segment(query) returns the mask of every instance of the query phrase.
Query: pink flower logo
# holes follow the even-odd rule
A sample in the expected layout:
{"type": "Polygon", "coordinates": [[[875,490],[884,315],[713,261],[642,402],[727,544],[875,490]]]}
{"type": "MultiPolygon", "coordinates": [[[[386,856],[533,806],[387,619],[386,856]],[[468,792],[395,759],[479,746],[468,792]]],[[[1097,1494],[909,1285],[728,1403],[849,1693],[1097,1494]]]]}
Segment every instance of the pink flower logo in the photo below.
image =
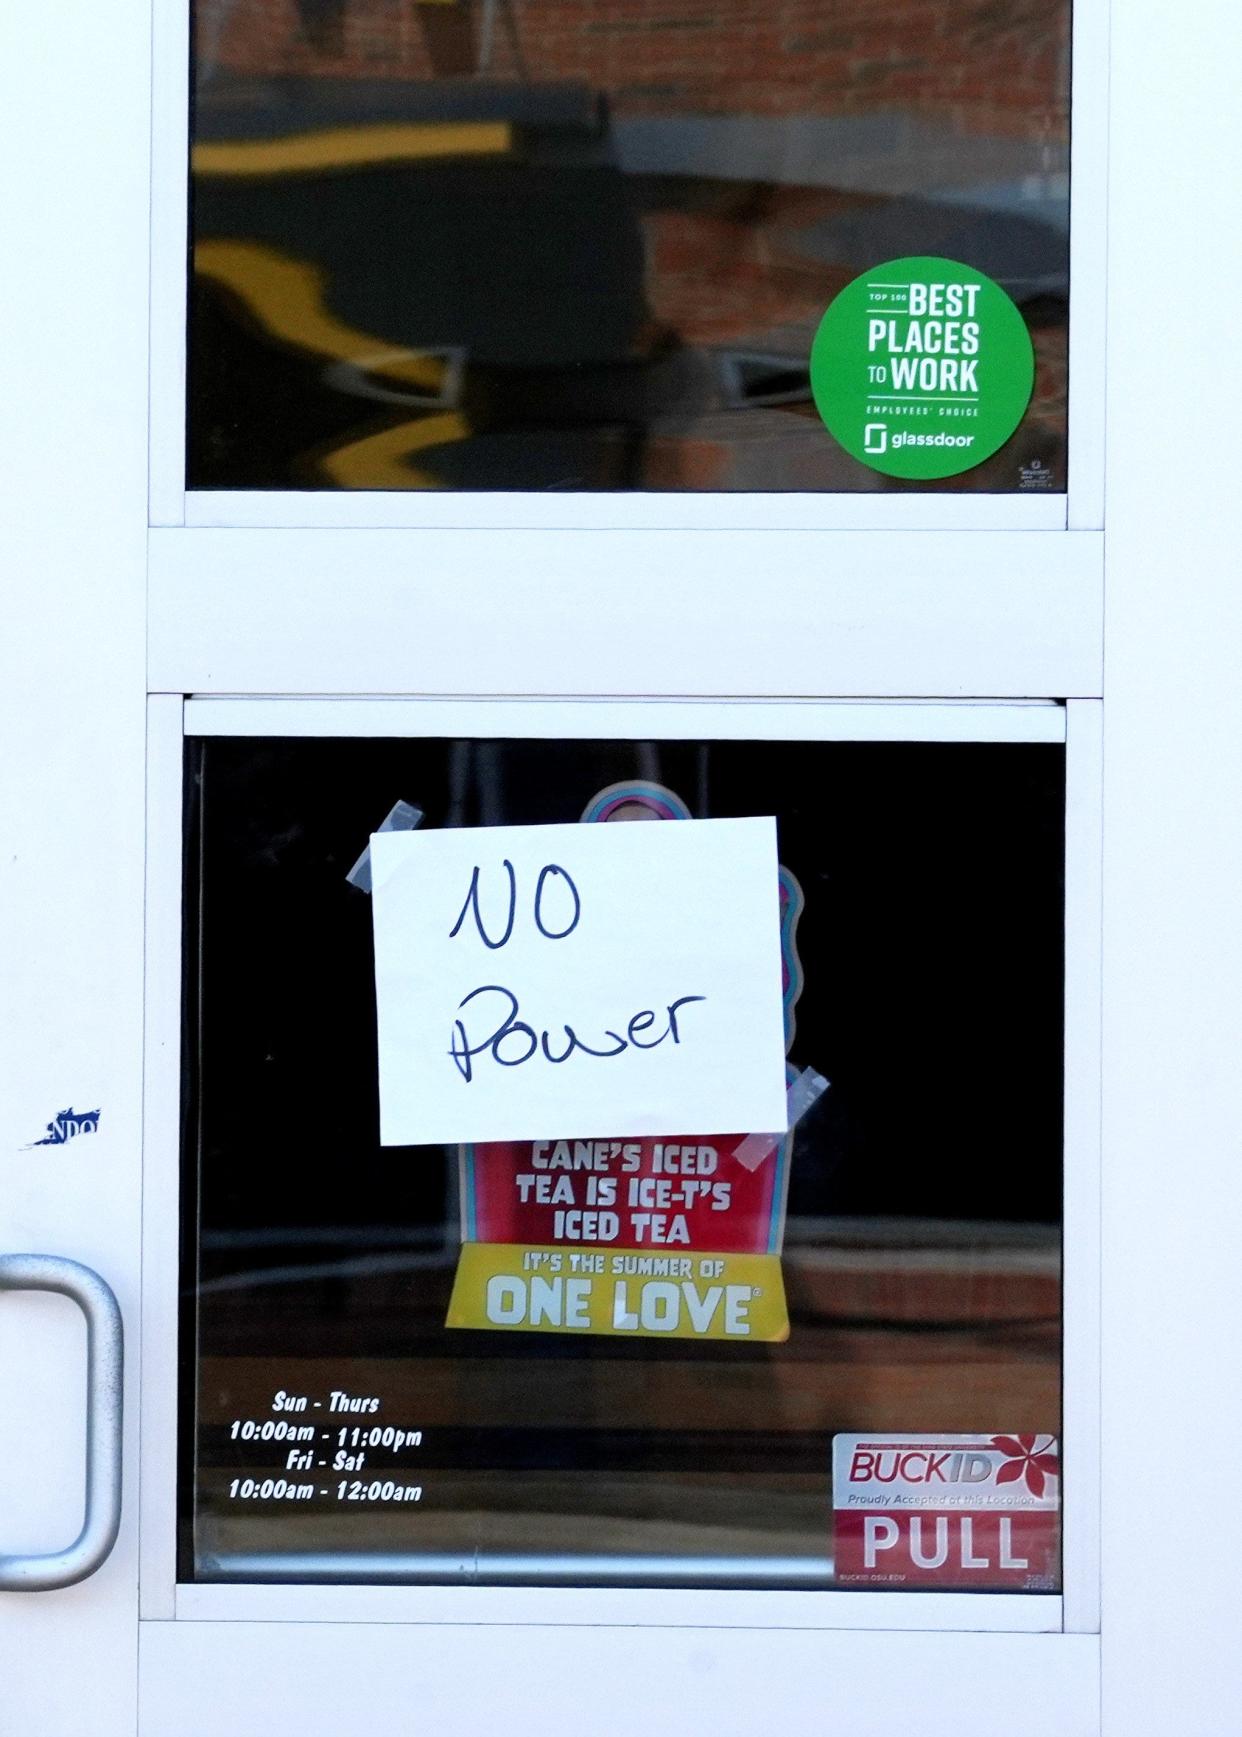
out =
{"type": "Polygon", "coordinates": [[[1055,1446],[1055,1437],[1042,1438],[1045,1446],[1039,1447],[1041,1438],[1035,1435],[1020,1435],[1016,1437],[997,1435],[992,1438],[991,1445],[1007,1457],[997,1469],[997,1484],[1001,1485],[1023,1478],[1030,1493],[1037,1498],[1044,1496],[1046,1477],[1059,1477],[1059,1456],[1050,1450],[1055,1446]]]}

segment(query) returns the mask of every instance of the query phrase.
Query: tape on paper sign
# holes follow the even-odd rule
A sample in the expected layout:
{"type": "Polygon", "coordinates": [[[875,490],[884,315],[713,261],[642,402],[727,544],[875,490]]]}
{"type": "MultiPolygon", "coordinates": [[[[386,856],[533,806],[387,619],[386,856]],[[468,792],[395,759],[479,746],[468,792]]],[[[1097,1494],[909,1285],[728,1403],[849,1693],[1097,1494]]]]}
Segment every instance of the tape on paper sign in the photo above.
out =
{"type": "MultiPolygon", "coordinates": [[[[415,830],[423,818],[423,810],[402,800],[397,802],[385,817],[376,830],[380,833],[415,830]]],[[[372,889],[371,849],[369,842],[346,876],[346,880],[364,893],[370,894],[372,889]]]]}
{"type": "Polygon", "coordinates": [[[567,1248],[475,1243],[463,1247],[445,1324],[450,1328],[747,1342],[782,1342],[788,1337],[789,1326],[779,1260],[776,1256],[649,1253],[597,1247],[567,1248]]]}
{"type": "Polygon", "coordinates": [[[984,1588],[1037,1591],[1055,1590],[1059,1547],[1060,1459],[1056,1438],[1050,1434],[871,1434],[842,1434],[833,1439],[834,1554],[836,1583],[874,1586],[984,1588]]]}
{"type": "MultiPolygon", "coordinates": [[[[787,1133],[791,1133],[809,1109],[828,1088],[829,1082],[814,1070],[807,1068],[797,1074],[787,1089],[787,1133]]],[[[771,1133],[767,1134],[752,1134],[733,1148],[733,1158],[750,1172],[756,1171],[785,1138],[786,1134],[771,1133]]]]}

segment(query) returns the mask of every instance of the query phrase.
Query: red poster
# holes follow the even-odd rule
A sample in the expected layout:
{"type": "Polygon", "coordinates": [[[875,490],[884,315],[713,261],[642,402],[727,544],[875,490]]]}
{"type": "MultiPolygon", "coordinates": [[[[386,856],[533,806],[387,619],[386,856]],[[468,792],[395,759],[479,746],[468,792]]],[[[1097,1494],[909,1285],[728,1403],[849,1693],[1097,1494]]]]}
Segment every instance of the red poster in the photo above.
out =
{"type": "Polygon", "coordinates": [[[541,1245],[582,1242],[592,1245],[722,1252],[777,1253],[781,1246],[789,1138],[783,1139],[764,1162],[750,1170],[732,1155],[744,1135],[494,1143],[462,1148],[463,1233],[467,1241],[541,1245]]]}

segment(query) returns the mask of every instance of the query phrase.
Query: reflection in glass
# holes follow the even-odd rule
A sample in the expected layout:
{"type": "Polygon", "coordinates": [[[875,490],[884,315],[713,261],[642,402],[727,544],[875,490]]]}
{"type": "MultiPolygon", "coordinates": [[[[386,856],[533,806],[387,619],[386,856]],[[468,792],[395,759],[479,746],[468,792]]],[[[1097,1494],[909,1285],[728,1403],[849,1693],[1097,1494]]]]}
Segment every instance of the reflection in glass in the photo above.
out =
{"type": "Polygon", "coordinates": [[[470,0],[195,0],[188,483],[197,488],[847,490],[911,487],[857,464],[828,437],[811,404],[806,361],[817,320],[836,291],[866,268],[899,255],[934,254],[964,261],[999,281],[1024,309],[1038,356],[1034,398],[1020,430],[989,462],[937,486],[993,492],[1065,488],[1069,33],[1068,0],[897,0],[890,6],[817,0],[470,0]]]}
{"type": "MultiPolygon", "coordinates": [[[[218,740],[192,745],[187,882],[182,1561],[185,1578],[645,1582],[833,1586],[833,1442],[854,1432],[1030,1437],[1032,1463],[1060,1427],[1063,750],[1046,745],[218,740]],[[775,813],[781,862],[799,891],[789,1061],[832,1082],[796,1126],[782,1175],[787,1215],[776,1241],[790,1327],[783,1343],[470,1330],[445,1326],[464,1241],[530,1241],[529,1218],[486,1224],[482,1197],[465,1202],[457,1151],[379,1147],[370,899],[346,878],[370,831],[402,795],[431,827],[637,818],[655,786],[670,818],[775,813]]],[[[732,1164],[737,1199],[768,1213],[763,1178],[732,1164]]],[[[729,1247],[749,1247],[753,1226],[735,1221],[729,1247]]]]}

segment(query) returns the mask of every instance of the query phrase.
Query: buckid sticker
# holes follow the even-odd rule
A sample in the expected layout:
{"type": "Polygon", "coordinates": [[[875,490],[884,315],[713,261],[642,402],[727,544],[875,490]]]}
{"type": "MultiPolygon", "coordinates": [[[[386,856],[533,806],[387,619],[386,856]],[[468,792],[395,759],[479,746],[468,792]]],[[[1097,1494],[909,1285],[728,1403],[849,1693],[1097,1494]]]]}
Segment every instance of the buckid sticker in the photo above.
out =
{"type": "Polygon", "coordinates": [[[1049,1434],[872,1434],[841,1434],[833,1440],[834,1551],[836,1583],[902,1587],[957,1587],[1050,1590],[1056,1587],[1059,1544],[1060,1460],[1056,1438],[1049,1434]]]}

